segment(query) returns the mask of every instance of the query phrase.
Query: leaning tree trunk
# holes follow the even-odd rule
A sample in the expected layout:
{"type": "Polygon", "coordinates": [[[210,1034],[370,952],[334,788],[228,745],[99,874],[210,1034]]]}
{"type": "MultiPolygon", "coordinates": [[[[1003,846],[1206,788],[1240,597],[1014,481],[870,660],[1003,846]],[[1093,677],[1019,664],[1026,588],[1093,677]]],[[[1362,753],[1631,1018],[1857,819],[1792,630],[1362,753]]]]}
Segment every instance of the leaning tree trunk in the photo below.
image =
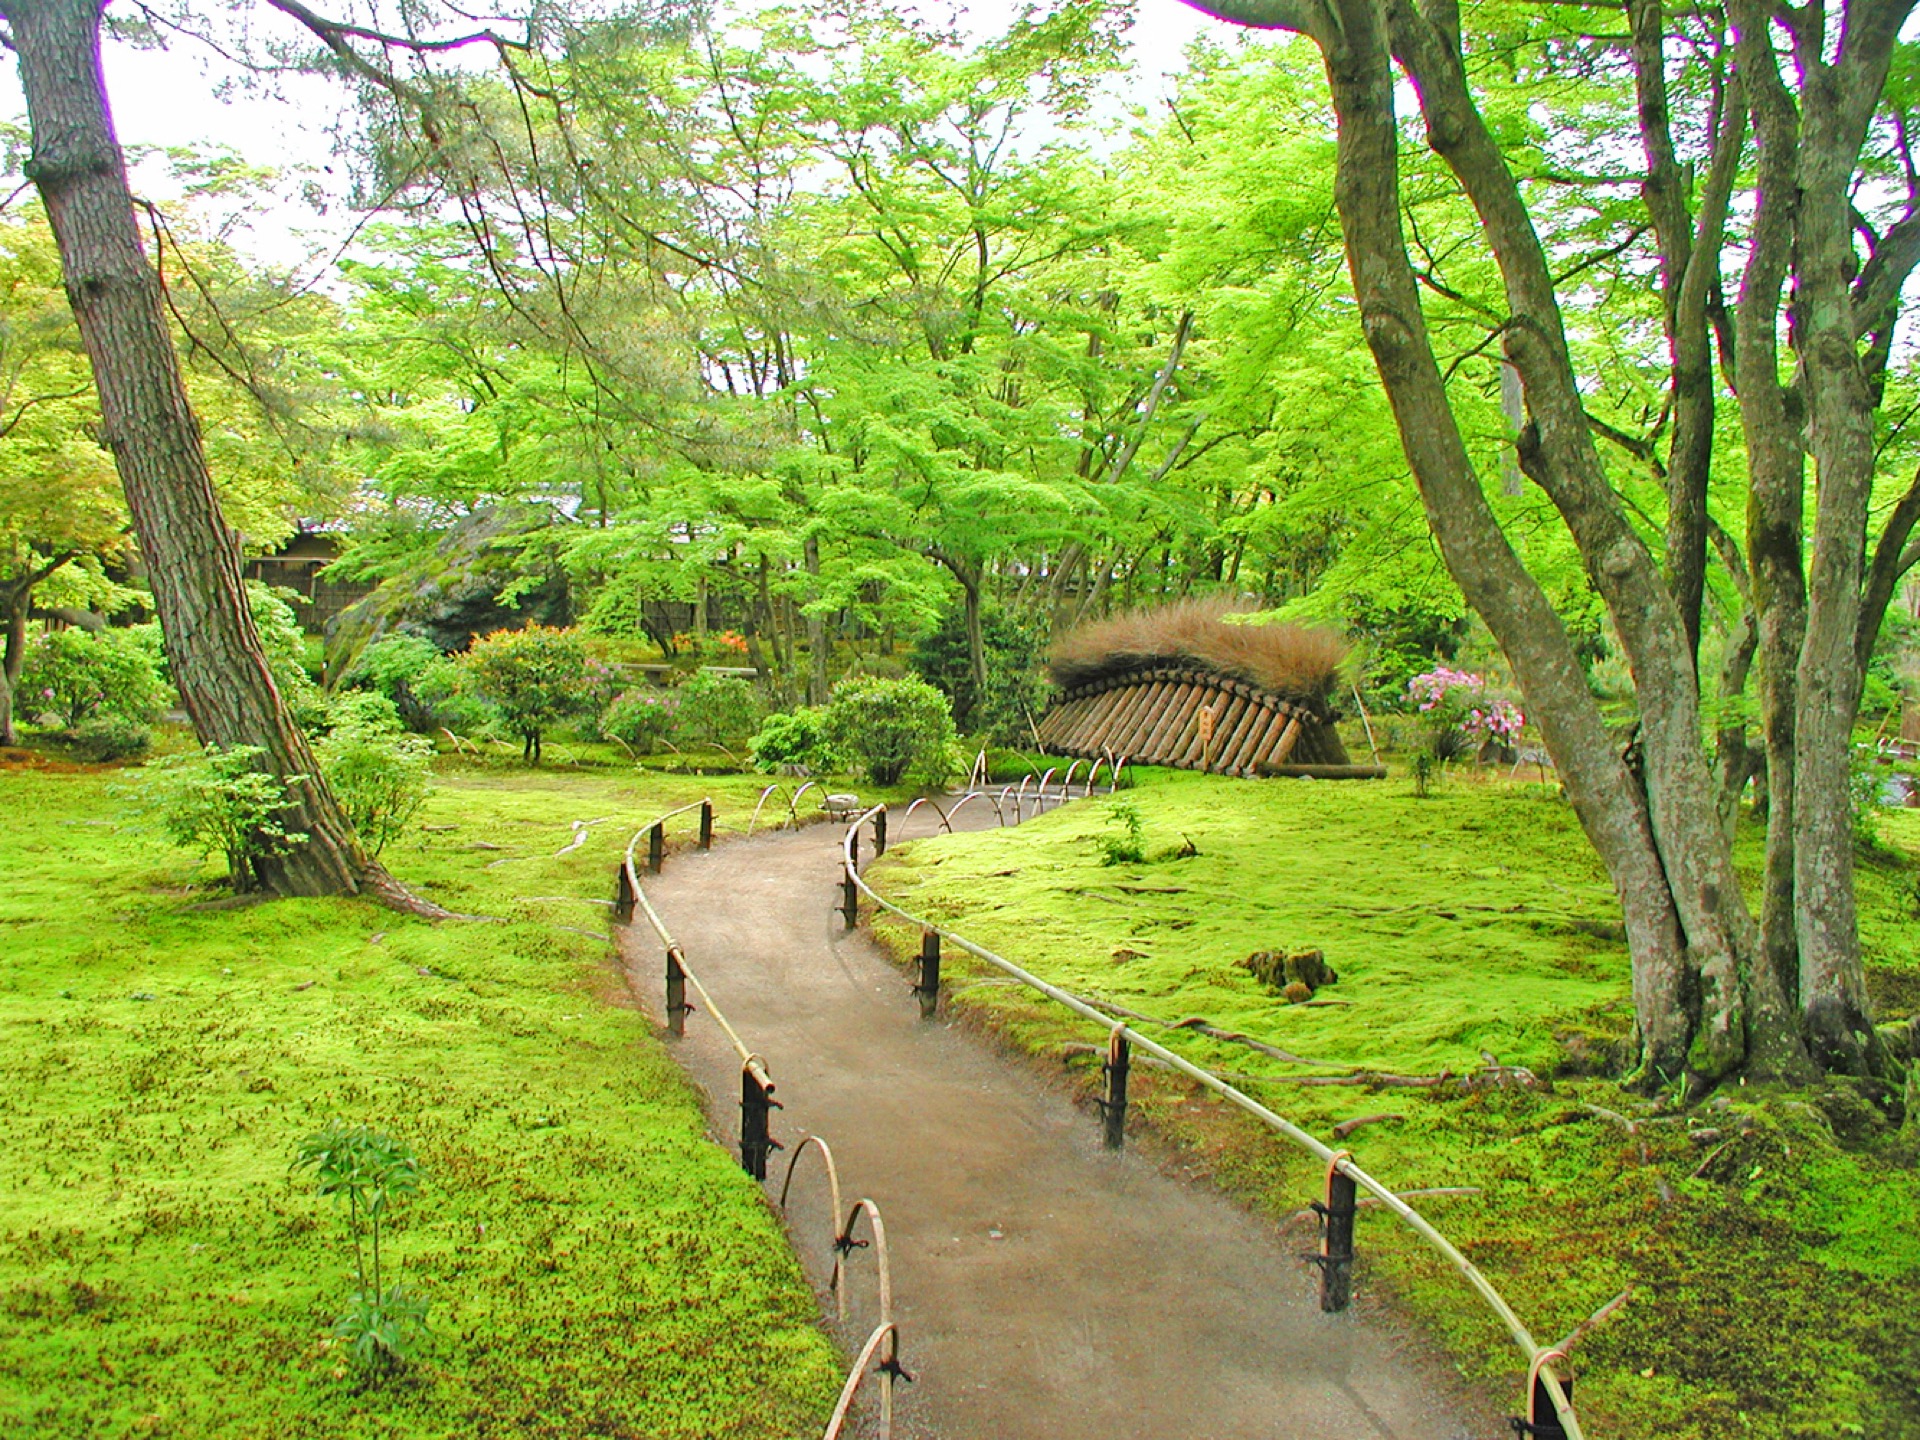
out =
{"type": "Polygon", "coordinates": [[[256,867],[265,887],[286,896],[366,893],[402,908],[442,914],[410,897],[358,844],[276,688],[245,596],[237,538],[221,515],[165,318],[158,275],[143,253],[123,161],[113,130],[100,67],[100,5],[91,0],[0,0],[0,17],[10,22],[29,113],[34,150],[25,171],[42,195],[61,258],[67,294],[92,366],[103,418],[102,442],[112,451],[147,568],[175,685],[202,741],[262,747],[264,767],[287,780],[286,830],[306,834],[307,842],[256,867]]]}

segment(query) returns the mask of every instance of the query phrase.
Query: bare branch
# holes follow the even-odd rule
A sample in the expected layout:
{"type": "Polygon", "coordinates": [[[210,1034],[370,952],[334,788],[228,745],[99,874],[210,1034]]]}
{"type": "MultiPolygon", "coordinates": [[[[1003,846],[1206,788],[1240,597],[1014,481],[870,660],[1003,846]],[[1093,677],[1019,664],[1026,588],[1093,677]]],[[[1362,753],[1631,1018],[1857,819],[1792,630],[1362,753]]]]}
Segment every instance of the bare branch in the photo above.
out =
{"type": "Polygon", "coordinates": [[[296,19],[332,46],[333,39],[345,37],[364,40],[390,50],[397,49],[416,54],[443,53],[481,44],[492,45],[497,51],[510,49],[525,52],[531,48],[526,42],[510,40],[488,29],[444,40],[427,40],[389,34],[346,22],[330,20],[320,16],[295,0],[268,0],[274,7],[296,19]]]}
{"type": "Polygon", "coordinates": [[[78,398],[92,393],[93,385],[89,382],[70,390],[32,397],[21,403],[12,417],[0,425],[0,439],[6,438],[19,424],[30,409],[37,405],[78,398]]]}
{"type": "Polygon", "coordinates": [[[1908,543],[1920,518],[1920,472],[1893,508],[1874,550],[1863,588],[1860,616],[1855,638],[1856,658],[1863,668],[1870,656],[1889,602],[1901,576],[1920,559],[1920,547],[1908,543]]]}

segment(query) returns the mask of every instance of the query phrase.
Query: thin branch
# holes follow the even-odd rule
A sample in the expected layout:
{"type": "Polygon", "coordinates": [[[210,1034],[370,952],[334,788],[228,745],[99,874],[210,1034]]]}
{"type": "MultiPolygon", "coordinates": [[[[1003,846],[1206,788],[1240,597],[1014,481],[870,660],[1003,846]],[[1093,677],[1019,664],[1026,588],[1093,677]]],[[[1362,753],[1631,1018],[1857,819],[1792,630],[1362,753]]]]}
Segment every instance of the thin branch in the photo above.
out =
{"type": "Polygon", "coordinates": [[[78,398],[92,393],[93,387],[90,382],[70,390],[32,397],[21,403],[13,416],[0,426],[0,439],[6,439],[19,424],[30,409],[40,404],[78,398]]]}

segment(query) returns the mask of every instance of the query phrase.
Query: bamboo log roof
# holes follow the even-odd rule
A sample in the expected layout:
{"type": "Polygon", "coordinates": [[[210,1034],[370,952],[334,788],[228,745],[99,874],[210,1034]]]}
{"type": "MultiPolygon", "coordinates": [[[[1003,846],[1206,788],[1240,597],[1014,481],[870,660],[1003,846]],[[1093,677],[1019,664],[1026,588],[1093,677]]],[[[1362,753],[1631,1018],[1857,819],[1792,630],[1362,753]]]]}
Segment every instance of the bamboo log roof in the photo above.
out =
{"type": "Polygon", "coordinates": [[[1311,697],[1289,698],[1233,677],[1192,665],[1156,665],[1106,674],[1066,689],[1038,726],[1038,738],[1048,752],[1078,757],[1125,756],[1135,762],[1251,777],[1287,765],[1347,767],[1349,760],[1326,702],[1311,697]]]}

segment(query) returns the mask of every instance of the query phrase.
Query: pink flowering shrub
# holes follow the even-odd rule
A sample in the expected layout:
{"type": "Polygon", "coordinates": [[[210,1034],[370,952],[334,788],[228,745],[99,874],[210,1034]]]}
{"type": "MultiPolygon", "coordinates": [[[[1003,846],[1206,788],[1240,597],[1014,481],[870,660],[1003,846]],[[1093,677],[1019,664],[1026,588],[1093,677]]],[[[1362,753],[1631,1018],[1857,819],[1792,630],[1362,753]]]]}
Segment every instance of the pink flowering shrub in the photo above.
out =
{"type": "Polygon", "coordinates": [[[1469,748],[1492,742],[1506,747],[1515,744],[1526,722],[1522,711],[1508,699],[1488,695],[1486,681],[1482,675],[1441,665],[1409,680],[1408,699],[1430,722],[1429,748],[1438,759],[1450,759],[1469,748]]]}

